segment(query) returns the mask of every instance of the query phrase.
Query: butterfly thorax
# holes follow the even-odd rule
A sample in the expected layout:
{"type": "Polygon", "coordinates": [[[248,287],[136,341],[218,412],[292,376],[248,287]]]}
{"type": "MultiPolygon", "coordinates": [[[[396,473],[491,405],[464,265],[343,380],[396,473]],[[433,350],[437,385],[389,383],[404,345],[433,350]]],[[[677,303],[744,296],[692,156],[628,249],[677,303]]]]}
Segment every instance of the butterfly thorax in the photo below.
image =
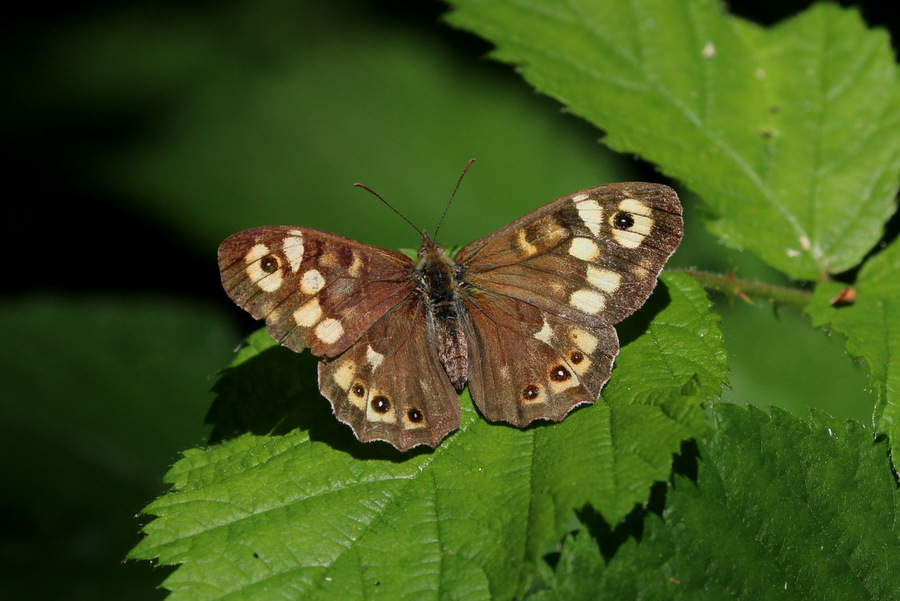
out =
{"type": "Polygon", "coordinates": [[[426,309],[427,317],[427,332],[437,344],[440,360],[452,383],[458,389],[462,389],[468,377],[468,349],[464,329],[465,310],[460,298],[461,268],[445,252],[441,246],[436,244],[423,231],[423,242],[418,254],[418,261],[414,272],[416,279],[416,290],[426,309]]]}

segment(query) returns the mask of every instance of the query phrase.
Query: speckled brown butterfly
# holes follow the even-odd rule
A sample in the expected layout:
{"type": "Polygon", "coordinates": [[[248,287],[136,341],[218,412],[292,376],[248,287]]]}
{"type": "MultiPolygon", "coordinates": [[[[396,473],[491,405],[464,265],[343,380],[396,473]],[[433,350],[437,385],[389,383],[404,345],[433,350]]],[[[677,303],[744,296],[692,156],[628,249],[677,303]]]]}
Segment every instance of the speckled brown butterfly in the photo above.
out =
{"type": "Polygon", "coordinates": [[[616,183],[592,188],[561,197],[462,249],[452,258],[424,232],[417,262],[401,254],[314,229],[288,226],[259,227],[238,233],[222,242],[218,255],[223,284],[230,297],[255,318],[265,318],[268,332],[285,347],[321,356],[318,373],[320,391],[331,403],[336,417],[350,426],[360,441],[385,440],[402,451],[421,444],[436,446],[461,423],[457,392],[468,383],[472,399],[487,419],[524,426],[537,419],[562,420],[575,406],[595,402],[610,374],[619,346],[614,325],[638,309],[654,289],[658,274],[683,237],[681,204],[672,188],[650,183],[616,183]]]}

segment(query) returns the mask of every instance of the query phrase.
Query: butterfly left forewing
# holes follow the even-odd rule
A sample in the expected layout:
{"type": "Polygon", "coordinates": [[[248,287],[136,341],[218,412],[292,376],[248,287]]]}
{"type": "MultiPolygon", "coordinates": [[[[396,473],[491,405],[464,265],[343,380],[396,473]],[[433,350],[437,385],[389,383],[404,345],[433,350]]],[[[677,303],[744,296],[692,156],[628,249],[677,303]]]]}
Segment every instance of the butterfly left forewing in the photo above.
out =
{"type": "Polygon", "coordinates": [[[486,416],[496,415],[521,427],[536,418],[560,420],[575,405],[594,401],[610,373],[619,346],[612,326],[640,307],[652,291],[661,268],[678,245],[682,235],[681,206],[673,189],[658,184],[624,183],[597,187],[562,197],[460,250],[455,259],[464,266],[462,298],[471,316],[470,333],[470,388],[474,400],[486,416]]]}
{"type": "Polygon", "coordinates": [[[242,231],[227,238],[219,247],[219,264],[223,286],[230,297],[256,319],[265,319],[268,332],[282,344],[298,352],[308,348],[317,356],[339,354],[360,338],[376,319],[412,294],[413,285],[409,277],[414,264],[402,254],[357,242],[343,237],[313,229],[287,226],[265,226],[242,231]]]}

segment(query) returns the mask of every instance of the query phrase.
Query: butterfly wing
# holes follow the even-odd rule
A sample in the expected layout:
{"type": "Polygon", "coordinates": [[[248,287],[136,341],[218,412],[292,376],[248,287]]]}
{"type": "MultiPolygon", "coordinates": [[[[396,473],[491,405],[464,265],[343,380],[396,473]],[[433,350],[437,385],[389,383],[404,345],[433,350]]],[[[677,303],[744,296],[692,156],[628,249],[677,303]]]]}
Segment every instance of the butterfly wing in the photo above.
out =
{"type": "Polygon", "coordinates": [[[268,332],[283,345],[299,352],[309,347],[316,356],[336,356],[358,340],[375,321],[412,293],[413,285],[410,276],[413,266],[412,261],[402,254],[361,243],[319,230],[286,226],[270,226],[246,230],[230,236],[220,246],[218,256],[223,286],[230,297],[256,319],[265,319],[268,332]]]}
{"type": "Polygon", "coordinates": [[[226,239],[219,248],[219,263],[224,289],[235,302],[257,319],[265,319],[268,332],[280,343],[298,352],[309,348],[313,354],[324,358],[319,367],[319,390],[329,399],[337,417],[352,427],[359,440],[384,439],[403,450],[419,444],[435,445],[449,432],[458,427],[460,412],[456,394],[427,341],[424,308],[415,292],[412,261],[404,255],[314,229],[285,226],[269,226],[242,231],[226,239]]]}
{"type": "Polygon", "coordinates": [[[666,186],[644,183],[624,183],[601,186],[564,196],[462,249],[456,256],[457,263],[464,265],[462,297],[469,314],[469,388],[476,403],[487,418],[505,420],[521,427],[538,418],[560,420],[577,404],[593,403],[610,374],[619,345],[613,326],[640,307],[655,287],[658,274],[681,240],[683,229],[680,204],[674,191],[666,186]]]}
{"type": "Polygon", "coordinates": [[[359,341],[337,358],[323,361],[319,365],[319,383],[322,394],[331,401],[336,417],[352,427],[360,441],[386,440],[402,451],[423,443],[434,448],[448,434],[460,426],[460,407],[457,395],[441,365],[434,345],[428,344],[425,305],[415,297],[410,297],[393,308],[373,324],[359,341]]]}

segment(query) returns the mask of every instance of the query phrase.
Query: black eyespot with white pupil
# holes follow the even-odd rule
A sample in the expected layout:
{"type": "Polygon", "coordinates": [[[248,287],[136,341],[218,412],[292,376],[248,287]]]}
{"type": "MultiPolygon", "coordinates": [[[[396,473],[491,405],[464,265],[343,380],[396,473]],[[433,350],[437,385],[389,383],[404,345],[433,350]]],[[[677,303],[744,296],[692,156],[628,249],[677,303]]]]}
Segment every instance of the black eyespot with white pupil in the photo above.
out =
{"type": "Polygon", "coordinates": [[[271,254],[262,258],[260,264],[261,269],[266,273],[270,274],[275,272],[279,267],[279,261],[277,257],[271,254]]]}
{"type": "Polygon", "coordinates": [[[634,218],[632,214],[624,211],[620,211],[614,216],[613,223],[615,228],[623,230],[628,230],[634,226],[635,222],[634,218]]]}
{"type": "Polygon", "coordinates": [[[412,407],[407,410],[407,417],[410,422],[417,423],[421,422],[424,417],[423,413],[419,409],[412,407]]]}
{"type": "Polygon", "coordinates": [[[382,395],[377,395],[372,399],[371,404],[372,409],[377,413],[383,414],[388,412],[391,408],[391,404],[390,400],[386,397],[382,395]]]}
{"type": "Polygon", "coordinates": [[[354,395],[361,398],[365,395],[365,388],[361,383],[356,383],[352,386],[351,390],[354,395]]]}
{"type": "Polygon", "coordinates": [[[571,376],[570,372],[562,365],[557,365],[552,368],[550,372],[550,379],[556,382],[560,382],[568,380],[571,376]]]}
{"type": "Polygon", "coordinates": [[[584,356],[582,352],[576,350],[571,352],[569,358],[570,362],[575,365],[579,364],[584,360],[584,356]]]}
{"type": "Polygon", "coordinates": [[[536,399],[539,395],[539,390],[538,386],[532,383],[524,387],[522,394],[522,398],[527,401],[536,399]]]}

